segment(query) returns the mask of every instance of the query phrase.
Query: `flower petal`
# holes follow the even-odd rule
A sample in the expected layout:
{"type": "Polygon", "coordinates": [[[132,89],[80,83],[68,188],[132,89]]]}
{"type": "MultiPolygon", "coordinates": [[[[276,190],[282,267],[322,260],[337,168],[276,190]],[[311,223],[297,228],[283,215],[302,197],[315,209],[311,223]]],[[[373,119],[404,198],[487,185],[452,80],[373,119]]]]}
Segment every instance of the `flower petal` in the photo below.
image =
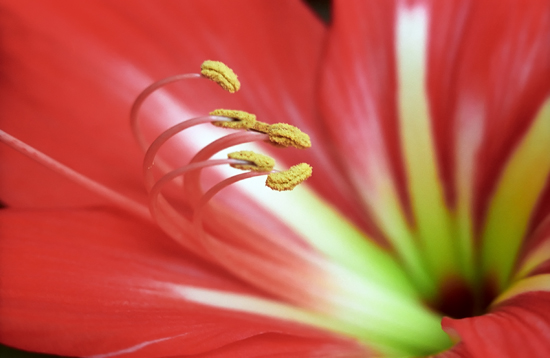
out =
{"type": "Polygon", "coordinates": [[[547,220],[535,233],[535,237],[530,240],[535,243],[524,260],[516,277],[521,277],[495,299],[491,305],[490,312],[482,316],[456,320],[444,318],[442,324],[443,328],[457,344],[449,351],[437,356],[438,358],[465,357],[546,357],[550,352],[547,342],[550,337],[550,315],[548,308],[550,301],[550,274],[548,274],[548,267],[550,232],[550,221],[547,220]]]}
{"type": "Polygon", "coordinates": [[[512,152],[526,134],[550,90],[550,63],[548,2],[536,0],[526,5],[523,1],[509,0],[503,5],[492,0],[452,2],[408,1],[349,1],[335,2],[334,25],[330,30],[326,61],[320,91],[321,105],[331,140],[341,149],[339,155],[350,180],[363,200],[374,221],[394,247],[418,284],[426,292],[430,292],[429,280],[441,281],[456,273],[470,282],[474,282],[475,238],[479,232],[500,176],[512,152]],[[422,267],[422,261],[428,262],[430,267],[422,267]],[[441,214],[433,216],[434,207],[441,214]]]}
{"type": "Polygon", "coordinates": [[[0,288],[1,312],[0,336],[3,343],[23,349],[64,355],[105,357],[119,355],[140,357],[197,354],[205,352],[257,335],[271,332],[315,339],[322,337],[337,344],[354,344],[304,326],[236,311],[229,311],[201,305],[161,289],[166,284],[200,287],[262,297],[261,293],[232,278],[225,272],[190,256],[181,250],[154,227],[105,210],[71,211],[39,211],[33,212],[5,210],[0,214],[2,239],[0,243],[1,284],[0,288]]]}
{"type": "Polygon", "coordinates": [[[332,342],[324,340],[299,338],[277,334],[263,334],[237,342],[231,344],[204,355],[197,356],[197,358],[214,358],[237,357],[257,358],[294,357],[334,357],[361,358],[376,357],[377,354],[366,352],[364,348],[357,346],[340,344],[339,342],[332,342]]]}
{"type": "Polygon", "coordinates": [[[433,292],[434,286],[415,244],[415,238],[409,226],[410,208],[405,190],[405,176],[399,136],[396,92],[397,91],[394,45],[396,3],[384,1],[337,1],[334,7],[333,25],[330,29],[326,56],[320,86],[320,105],[330,141],[337,147],[342,169],[348,177],[369,215],[398,253],[408,271],[424,292],[433,292]]]}
{"type": "Polygon", "coordinates": [[[527,4],[523,1],[509,0],[502,2],[484,1],[435,2],[430,51],[429,64],[430,68],[427,89],[431,99],[431,114],[440,172],[445,184],[446,197],[451,207],[456,207],[457,219],[457,247],[465,276],[472,278],[479,235],[504,167],[514,151],[528,131],[550,90],[549,82],[543,79],[550,76],[550,52],[547,41],[550,35],[549,6],[548,1],[532,1],[527,4]]]}
{"type": "Polygon", "coordinates": [[[395,22],[395,45],[397,89],[397,101],[399,132],[407,179],[407,189],[410,194],[411,206],[415,221],[415,230],[419,239],[419,245],[429,269],[439,284],[448,277],[460,275],[451,227],[450,211],[446,205],[444,194],[445,190],[438,165],[430,106],[431,98],[426,90],[429,73],[429,53],[433,28],[432,19],[438,16],[426,1],[412,4],[401,3],[396,7],[395,22]]]}
{"type": "MultiPolygon", "coordinates": [[[[7,41],[4,47],[10,58],[4,64],[6,75],[2,108],[5,130],[72,168],[126,194],[143,199],[140,181],[140,156],[126,126],[131,102],[143,88],[158,78],[183,71],[195,71],[205,58],[223,59],[239,73],[244,87],[240,94],[230,96],[208,81],[202,84],[172,87],[154,94],[143,106],[142,121],[149,137],[176,121],[210,112],[213,106],[234,106],[254,112],[263,120],[293,122],[310,134],[315,142],[321,130],[314,114],[315,63],[320,53],[324,29],[304,5],[292,0],[276,4],[245,1],[233,1],[227,8],[203,1],[149,3],[145,1],[97,2],[80,5],[70,1],[45,1],[29,7],[25,2],[10,1],[5,7],[7,41]],[[37,58],[41,59],[41,66],[34,65],[37,58]],[[289,19],[281,25],[280,16],[289,19]]],[[[0,145],[3,152],[1,197],[10,206],[50,206],[105,203],[70,183],[0,145]]],[[[279,167],[301,160],[313,165],[317,174],[308,182],[362,228],[368,228],[341,173],[334,171],[330,148],[320,144],[315,151],[278,150],[279,167]]],[[[223,211],[237,213],[270,229],[273,236],[292,237],[294,241],[305,241],[285,228],[286,223],[274,217],[268,199],[256,193],[265,189],[263,183],[248,191],[237,189],[226,190],[223,211]]],[[[197,148],[182,139],[170,155],[183,164],[197,148]]],[[[206,135],[200,136],[199,147],[212,138],[206,135]]]]}
{"type": "Polygon", "coordinates": [[[541,109],[525,135],[517,145],[503,169],[502,174],[489,204],[487,216],[482,235],[482,252],[483,268],[490,277],[496,279],[499,288],[505,287],[512,274],[512,270],[522,243],[526,235],[536,205],[550,175],[550,110],[550,98],[541,109]]]}
{"type": "MultiPolygon", "coordinates": [[[[127,128],[128,97],[124,103],[120,98],[123,86],[111,76],[117,66],[105,56],[105,52],[86,28],[84,21],[77,25],[77,16],[71,21],[72,9],[60,2],[43,2],[34,5],[27,2],[8,1],[2,3],[2,30],[4,34],[2,71],[3,81],[0,88],[2,101],[2,129],[73,168],[129,195],[143,198],[139,162],[139,153],[127,128]]],[[[6,148],[2,144],[2,198],[8,205],[23,206],[46,206],[103,202],[83,189],[6,148]]],[[[98,4],[89,8],[90,14],[102,11],[98,4]]]]}
{"type": "MultiPolygon", "coordinates": [[[[461,340],[459,344],[450,351],[457,350],[461,353],[455,356],[474,358],[493,358],[547,357],[550,352],[548,344],[550,340],[550,313],[548,309],[550,302],[550,292],[532,292],[517,296],[503,302],[490,313],[477,317],[455,320],[444,318],[442,322],[443,329],[453,338],[461,340]]],[[[440,357],[453,357],[453,354],[444,354],[440,357]]]]}
{"type": "Polygon", "coordinates": [[[529,237],[524,243],[524,246],[516,268],[515,269],[514,281],[527,277],[546,273],[550,273],[550,214],[529,237]]]}
{"type": "MultiPolygon", "coordinates": [[[[221,7],[215,2],[199,1],[154,3],[142,1],[98,2],[77,5],[70,1],[47,1],[31,5],[24,1],[8,1],[3,6],[3,30],[5,34],[2,93],[3,129],[72,168],[127,194],[141,196],[139,153],[127,127],[128,112],[132,101],[142,89],[157,79],[184,71],[198,71],[201,61],[210,58],[224,60],[240,74],[242,82],[248,89],[243,96],[230,96],[211,83],[184,86],[183,90],[166,91],[144,106],[143,120],[154,123],[144,127],[150,129],[210,111],[215,107],[234,106],[256,113],[264,121],[287,121],[301,126],[315,138],[319,129],[316,125],[313,96],[315,67],[311,65],[320,54],[323,26],[304,5],[296,1],[286,1],[276,4],[242,0],[221,7]]],[[[95,198],[2,147],[4,160],[2,198],[12,206],[35,205],[44,206],[99,202],[95,198]],[[37,176],[44,178],[39,186],[32,178],[37,176]]],[[[346,208],[340,195],[332,190],[335,185],[345,190],[343,183],[333,184],[326,180],[330,175],[327,152],[287,152],[280,155],[289,162],[300,159],[319,167],[325,167],[327,175],[311,181],[321,192],[346,208]]]]}

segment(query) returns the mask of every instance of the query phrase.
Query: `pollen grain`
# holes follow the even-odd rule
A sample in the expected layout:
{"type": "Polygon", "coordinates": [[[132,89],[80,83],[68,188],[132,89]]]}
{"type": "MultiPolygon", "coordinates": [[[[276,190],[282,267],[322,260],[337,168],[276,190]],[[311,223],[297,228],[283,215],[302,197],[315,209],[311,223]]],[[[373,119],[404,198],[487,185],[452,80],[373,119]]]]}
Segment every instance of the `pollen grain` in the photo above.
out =
{"type": "Polygon", "coordinates": [[[270,124],[264,122],[256,121],[254,125],[251,129],[252,129],[255,131],[267,134],[269,130],[270,124]]]}

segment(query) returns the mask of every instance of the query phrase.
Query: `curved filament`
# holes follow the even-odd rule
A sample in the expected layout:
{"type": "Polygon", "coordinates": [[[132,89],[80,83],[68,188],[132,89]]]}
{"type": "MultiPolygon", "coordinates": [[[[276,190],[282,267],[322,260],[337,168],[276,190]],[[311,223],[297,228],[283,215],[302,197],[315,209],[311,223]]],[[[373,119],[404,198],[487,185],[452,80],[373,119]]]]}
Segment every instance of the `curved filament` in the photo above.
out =
{"type": "Polygon", "coordinates": [[[164,163],[160,161],[155,163],[156,156],[160,148],[171,138],[175,135],[189,128],[200,124],[218,121],[232,121],[228,118],[219,116],[203,116],[184,121],[166,130],[158,137],[157,137],[149,147],[146,152],[143,163],[143,170],[147,191],[154,185],[154,178],[152,170],[154,165],[159,166],[161,170],[168,171],[168,166],[164,163]]]}
{"type": "Polygon", "coordinates": [[[130,113],[130,123],[133,133],[141,148],[145,151],[147,148],[147,143],[140,129],[138,118],[139,111],[143,103],[147,97],[157,90],[166,85],[172,83],[183,80],[190,79],[194,79],[205,78],[200,74],[193,73],[191,74],[182,74],[169,77],[158,81],[150,85],[138,95],[132,106],[130,113]]]}
{"type": "MultiPolygon", "coordinates": [[[[265,141],[269,138],[267,134],[257,132],[247,131],[234,133],[221,138],[209,144],[200,151],[191,159],[190,163],[201,162],[207,160],[220,151],[236,145],[260,141],[265,141]]],[[[202,195],[202,190],[200,186],[200,175],[199,171],[194,173],[190,173],[184,176],[184,184],[185,195],[192,204],[196,205],[199,201],[202,195]]]]}
{"type": "Polygon", "coordinates": [[[170,236],[180,244],[204,256],[200,246],[196,240],[192,240],[194,233],[189,219],[170,204],[162,194],[162,191],[166,186],[170,182],[177,177],[193,171],[199,171],[207,167],[219,165],[236,164],[245,164],[244,161],[229,159],[219,159],[190,164],[169,172],[148,189],[149,195],[149,209],[152,216],[159,226],[170,236]]]}

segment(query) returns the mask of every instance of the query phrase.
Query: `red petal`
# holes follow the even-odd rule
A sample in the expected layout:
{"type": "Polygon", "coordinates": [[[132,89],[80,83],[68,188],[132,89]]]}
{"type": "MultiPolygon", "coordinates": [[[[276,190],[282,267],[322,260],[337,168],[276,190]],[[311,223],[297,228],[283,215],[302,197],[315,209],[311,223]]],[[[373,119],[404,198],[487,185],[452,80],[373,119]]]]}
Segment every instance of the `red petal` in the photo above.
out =
{"type": "MultiPolygon", "coordinates": [[[[6,35],[3,47],[5,59],[2,64],[1,109],[4,130],[73,168],[124,192],[136,196],[144,195],[140,181],[139,153],[127,128],[129,90],[115,80],[112,73],[118,66],[106,52],[93,38],[94,34],[77,17],[67,4],[60,2],[42,2],[38,4],[13,1],[3,4],[3,31],[6,35]]],[[[98,199],[84,190],[29,160],[8,150],[2,144],[2,200],[13,206],[47,206],[68,204],[97,203],[98,199]]],[[[104,9],[97,3],[88,8],[90,17],[104,9]]]]}
{"type": "Polygon", "coordinates": [[[540,196],[538,201],[537,206],[532,215],[529,229],[528,234],[531,234],[534,230],[538,228],[544,220],[550,217],[550,177],[549,175],[544,189],[540,196]]]}
{"type": "MultiPolygon", "coordinates": [[[[184,71],[197,72],[201,62],[209,58],[223,60],[239,73],[247,94],[229,97],[213,84],[186,85],[183,91],[170,93],[181,100],[179,110],[183,113],[207,113],[214,107],[230,106],[255,112],[264,121],[288,121],[300,125],[315,138],[316,134],[314,111],[315,63],[320,52],[323,27],[302,3],[295,1],[284,1],[276,4],[242,0],[223,7],[216,2],[198,1],[190,2],[166,1],[158,4],[145,1],[95,2],[83,5],[68,1],[44,1],[37,4],[11,0],[4,6],[5,30],[4,51],[9,55],[3,63],[2,112],[4,129],[67,165],[108,185],[127,193],[141,194],[140,156],[128,129],[128,113],[132,101],[142,89],[156,79],[184,71]]],[[[98,202],[73,186],[64,184],[58,177],[7,151],[4,155],[4,177],[2,197],[11,205],[50,205],[98,202]],[[37,176],[43,178],[40,184],[32,179],[37,176]]],[[[292,163],[296,160],[306,160],[320,168],[325,166],[327,174],[311,181],[328,196],[343,201],[331,190],[332,184],[326,180],[330,173],[327,153],[286,152],[281,155],[292,163]]],[[[171,109],[161,107],[156,113],[144,112],[144,119],[162,121],[171,109]]]]}
{"type": "Polygon", "coordinates": [[[454,346],[451,350],[446,351],[434,356],[434,358],[470,358],[472,357],[465,347],[463,343],[461,342],[460,342],[454,346]]]}
{"type": "MultiPolygon", "coordinates": [[[[487,0],[455,3],[449,2],[435,2],[432,10],[428,85],[435,135],[443,177],[451,180],[455,157],[454,149],[457,129],[474,120],[482,120],[484,136],[480,156],[480,175],[490,176],[482,180],[493,181],[498,173],[498,169],[528,126],[550,90],[550,85],[544,79],[550,75],[550,51],[548,47],[548,37],[550,33],[550,22],[547,14],[550,10],[548,1],[532,1],[527,4],[523,1],[513,0],[501,1],[487,0]],[[476,105],[480,108],[467,108],[476,105]]],[[[480,188],[480,193],[489,191],[480,188]]]]}
{"type": "MultiPolygon", "coordinates": [[[[550,35],[549,2],[544,0],[528,2],[508,0],[504,3],[492,0],[480,1],[442,2],[416,1],[427,6],[430,24],[429,31],[427,85],[439,172],[444,183],[446,198],[451,204],[454,200],[454,173],[458,148],[456,136],[464,122],[481,120],[484,127],[481,147],[477,157],[477,211],[481,210],[505,160],[525,131],[550,90],[550,48],[547,41],[550,35]],[[471,110],[472,99],[482,112],[463,119],[471,110]]],[[[320,89],[321,105],[330,137],[339,148],[341,159],[350,173],[361,171],[363,182],[356,185],[368,187],[376,175],[388,175],[395,181],[402,200],[407,204],[396,109],[396,78],[394,42],[396,2],[362,1],[343,0],[335,3],[334,24],[330,31],[326,62],[323,74],[323,84],[320,89]]]]}
{"type": "MultiPolygon", "coordinates": [[[[482,316],[457,320],[444,318],[442,322],[443,329],[452,337],[460,338],[461,342],[450,351],[455,351],[457,357],[486,358],[497,358],[548,357],[550,353],[550,309],[550,292],[539,291],[523,294],[512,298],[504,302],[490,313],[482,316]]],[[[439,357],[453,357],[452,353],[445,353],[439,357]]]]}
{"type": "Polygon", "coordinates": [[[440,358],[469,357],[546,357],[550,352],[548,341],[550,337],[550,293],[547,286],[548,279],[540,275],[548,274],[550,266],[550,217],[548,217],[527,241],[516,272],[516,281],[496,299],[494,306],[491,312],[483,316],[456,320],[444,318],[442,325],[446,332],[453,338],[461,341],[449,351],[436,356],[440,358]]]}
{"type": "MultiPolygon", "coordinates": [[[[44,1],[30,6],[25,2],[13,1],[5,5],[6,31],[5,51],[10,55],[3,65],[6,81],[1,89],[3,129],[72,168],[130,196],[139,197],[143,195],[140,164],[141,158],[128,127],[128,114],[133,98],[154,80],[177,73],[197,71],[201,62],[207,58],[223,60],[240,75],[243,86],[240,94],[228,95],[212,83],[170,86],[161,99],[157,93],[143,106],[142,120],[156,127],[222,107],[244,109],[257,114],[261,120],[292,122],[310,134],[317,149],[305,151],[278,150],[277,155],[291,165],[301,160],[314,165],[317,174],[308,182],[340,207],[341,211],[359,223],[363,220],[355,199],[331,159],[332,149],[324,145],[315,112],[314,91],[317,59],[320,53],[324,29],[304,5],[296,1],[272,2],[232,1],[230,6],[219,6],[218,2],[198,1],[152,3],[147,1],[94,2],[83,5],[68,1],[44,1]]],[[[71,204],[104,203],[78,187],[2,146],[2,182],[0,196],[11,206],[47,207],[71,204]]],[[[228,191],[226,203],[235,211],[253,214],[268,226],[279,227],[278,234],[285,231],[280,222],[274,222],[270,213],[250,202],[239,192],[228,191]]],[[[173,154],[181,159],[190,155],[180,150],[173,154]]]]}
{"type": "Polygon", "coordinates": [[[519,256],[516,271],[516,279],[521,278],[550,273],[550,215],[548,215],[545,220],[541,220],[542,222],[532,235],[528,236],[524,243],[520,257],[519,256]]]}
{"type": "Polygon", "coordinates": [[[5,210],[1,214],[2,239],[0,243],[0,301],[0,335],[2,343],[28,350],[74,356],[86,356],[116,352],[138,357],[199,354],[260,334],[271,332],[293,335],[310,339],[327,339],[335,344],[349,344],[328,334],[294,324],[232,311],[227,311],[195,304],[161,290],[158,282],[211,288],[249,294],[259,294],[255,290],[232,278],[226,273],[184,253],[155,227],[103,210],[77,212],[73,211],[22,212],[5,210]]]}
{"type": "MultiPolygon", "coordinates": [[[[414,189],[419,180],[404,162],[407,149],[414,140],[400,142],[403,135],[399,114],[398,77],[395,36],[401,7],[410,5],[422,7],[427,18],[427,55],[425,83],[431,133],[428,141],[435,148],[435,176],[426,178],[437,188],[440,180],[446,203],[453,211],[458,195],[461,199],[459,218],[470,217],[475,213],[476,230],[483,219],[485,207],[505,163],[518,140],[522,138],[544,100],[550,93],[550,48],[547,43],[550,35],[549,1],[535,0],[527,4],[518,0],[507,0],[503,3],[492,0],[451,2],[417,1],[342,1],[335,2],[334,26],[330,28],[325,65],[320,88],[321,107],[331,140],[337,146],[343,167],[353,185],[362,196],[366,206],[386,236],[396,242],[395,227],[406,226],[399,220],[384,220],[389,200],[381,197],[385,191],[395,191],[401,202],[405,212],[410,212],[409,198],[416,209],[419,199],[439,196],[439,192],[427,193],[414,189]]],[[[448,247],[433,255],[429,249],[434,247],[430,241],[427,245],[428,266],[432,265],[433,257],[457,257],[450,247],[454,238],[442,229],[440,247],[448,247]]],[[[439,221],[444,229],[445,222],[424,214],[428,210],[415,210],[416,225],[410,225],[426,241],[429,224],[439,221]]],[[[460,236],[468,245],[470,229],[460,236]]],[[[398,251],[406,251],[397,244],[398,251]]],[[[472,255],[468,253],[464,257],[468,260],[472,255]]],[[[436,268],[436,274],[444,271],[436,268]]]]}
{"type": "Polygon", "coordinates": [[[206,358],[245,357],[250,358],[261,357],[263,358],[274,357],[327,357],[366,358],[371,357],[362,346],[349,344],[344,345],[339,342],[314,339],[306,339],[276,334],[266,334],[257,336],[238,342],[229,345],[204,355],[196,356],[206,358]]]}
{"type": "Polygon", "coordinates": [[[484,208],[505,163],[515,147],[531,124],[538,110],[550,92],[550,82],[546,80],[550,75],[550,48],[547,43],[550,36],[550,2],[543,0],[527,2],[515,0],[500,1],[488,0],[461,3],[459,7],[454,7],[448,3],[436,2],[433,9],[432,42],[430,50],[429,94],[431,98],[434,130],[442,176],[452,183],[454,166],[464,147],[458,144],[460,132],[464,130],[466,145],[475,147],[475,180],[474,195],[477,226],[481,223],[484,208]],[[483,135],[478,143],[468,130],[474,121],[482,122],[473,125],[483,135]]]}
{"type": "Polygon", "coordinates": [[[330,30],[327,51],[320,90],[320,107],[324,115],[324,124],[331,141],[338,150],[338,155],[344,169],[351,176],[359,193],[362,187],[372,187],[377,179],[384,178],[389,185],[395,182],[404,201],[404,176],[397,129],[395,62],[393,44],[395,3],[386,1],[339,1],[334,5],[334,24],[330,30]]]}

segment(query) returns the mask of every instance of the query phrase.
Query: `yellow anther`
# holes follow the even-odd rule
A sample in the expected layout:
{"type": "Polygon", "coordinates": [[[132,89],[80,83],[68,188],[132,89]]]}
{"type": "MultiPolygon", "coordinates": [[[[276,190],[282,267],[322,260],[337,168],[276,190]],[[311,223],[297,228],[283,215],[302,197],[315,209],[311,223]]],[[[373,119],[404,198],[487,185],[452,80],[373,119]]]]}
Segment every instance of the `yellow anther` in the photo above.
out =
{"type": "Polygon", "coordinates": [[[253,128],[256,122],[256,115],[252,114],[243,111],[222,109],[218,109],[211,112],[210,111],[210,115],[217,116],[222,116],[232,118],[237,120],[233,121],[217,121],[211,123],[216,126],[225,128],[238,129],[248,129],[253,128]]]}
{"type": "Polygon", "coordinates": [[[270,125],[266,123],[258,121],[256,121],[253,128],[252,129],[259,132],[267,134],[269,130],[270,125]]]}
{"type": "Polygon", "coordinates": [[[227,66],[221,62],[208,60],[201,65],[201,74],[211,80],[219,84],[222,88],[231,93],[238,91],[240,87],[240,83],[237,78],[237,75],[227,66]]]}
{"type": "Polygon", "coordinates": [[[312,167],[306,163],[302,163],[292,167],[286,171],[282,172],[274,173],[269,174],[265,185],[274,190],[281,191],[286,191],[291,190],[298,185],[307,179],[312,175],[312,167]]]}
{"type": "Polygon", "coordinates": [[[278,123],[270,126],[267,132],[269,136],[270,141],[277,145],[284,147],[292,146],[301,149],[303,149],[311,147],[311,142],[309,136],[297,128],[291,125],[283,123],[278,123]]]}
{"type": "Polygon", "coordinates": [[[276,162],[271,157],[250,151],[239,151],[239,152],[228,153],[228,158],[233,159],[241,160],[250,162],[250,164],[229,164],[233,167],[237,169],[264,172],[268,172],[272,170],[276,162]]]}

